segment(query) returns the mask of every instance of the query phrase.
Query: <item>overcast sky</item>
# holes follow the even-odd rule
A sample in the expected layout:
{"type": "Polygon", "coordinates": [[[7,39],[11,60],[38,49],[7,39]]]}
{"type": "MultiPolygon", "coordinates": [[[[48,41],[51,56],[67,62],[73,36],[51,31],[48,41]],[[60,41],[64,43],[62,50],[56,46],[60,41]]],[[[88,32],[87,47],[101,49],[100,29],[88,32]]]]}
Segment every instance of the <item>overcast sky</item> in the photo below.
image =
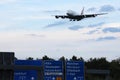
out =
{"type": "Polygon", "coordinates": [[[0,0],[0,51],[15,52],[15,56],[20,59],[25,59],[25,58],[30,56],[36,58],[40,58],[46,55],[48,56],[56,59],[62,56],[64,56],[67,58],[71,58],[74,54],[78,57],[83,57],[84,59],[88,59],[91,57],[105,57],[109,60],[114,59],[120,57],[120,0],[0,0]],[[84,14],[99,13],[109,13],[106,15],[98,16],[95,18],[84,19],[80,21],[76,22],[70,21],[67,19],[55,19],[53,15],[65,15],[67,11],[68,10],[72,10],[80,14],[83,7],[85,8],[84,14]]]}

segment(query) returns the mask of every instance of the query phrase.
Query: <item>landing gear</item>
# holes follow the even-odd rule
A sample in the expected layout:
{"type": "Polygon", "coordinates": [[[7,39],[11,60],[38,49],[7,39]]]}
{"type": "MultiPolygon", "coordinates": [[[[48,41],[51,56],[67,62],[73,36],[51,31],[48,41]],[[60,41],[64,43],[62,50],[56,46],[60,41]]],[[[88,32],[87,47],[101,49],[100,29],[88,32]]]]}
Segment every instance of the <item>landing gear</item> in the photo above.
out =
{"type": "MultiPolygon", "coordinates": [[[[76,21],[75,19],[70,19],[70,21],[76,21]]],[[[77,20],[78,21],[78,20],[77,20]]]]}
{"type": "Polygon", "coordinates": [[[63,16],[60,18],[64,19],[66,17],[63,16]]]}
{"type": "Polygon", "coordinates": [[[75,19],[72,20],[75,21],[75,19]]]}

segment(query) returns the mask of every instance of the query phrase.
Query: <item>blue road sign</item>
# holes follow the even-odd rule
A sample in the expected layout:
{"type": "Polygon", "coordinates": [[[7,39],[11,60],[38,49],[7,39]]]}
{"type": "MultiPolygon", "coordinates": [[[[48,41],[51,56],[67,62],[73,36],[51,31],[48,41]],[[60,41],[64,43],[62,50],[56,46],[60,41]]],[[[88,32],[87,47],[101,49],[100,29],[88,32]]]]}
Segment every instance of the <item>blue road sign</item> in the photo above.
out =
{"type": "MultiPolygon", "coordinates": [[[[37,71],[35,70],[15,70],[14,73],[14,80],[37,80],[37,71]]],[[[32,65],[38,66],[42,66],[42,61],[38,60],[17,60],[13,63],[15,63],[15,65],[27,65],[32,66],[30,65],[34,66],[32,65]]]]}
{"type": "Polygon", "coordinates": [[[66,80],[84,80],[84,62],[82,61],[67,61],[66,64],[66,80]]]}
{"type": "Polygon", "coordinates": [[[41,66],[42,65],[42,61],[40,60],[15,60],[14,63],[16,65],[30,65],[41,66]]]}
{"type": "Polygon", "coordinates": [[[37,80],[37,71],[33,70],[15,70],[14,76],[14,80],[37,80]]]}
{"type": "Polygon", "coordinates": [[[62,61],[58,61],[46,60],[48,61],[44,61],[44,80],[63,80],[63,65],[62,61]]]}

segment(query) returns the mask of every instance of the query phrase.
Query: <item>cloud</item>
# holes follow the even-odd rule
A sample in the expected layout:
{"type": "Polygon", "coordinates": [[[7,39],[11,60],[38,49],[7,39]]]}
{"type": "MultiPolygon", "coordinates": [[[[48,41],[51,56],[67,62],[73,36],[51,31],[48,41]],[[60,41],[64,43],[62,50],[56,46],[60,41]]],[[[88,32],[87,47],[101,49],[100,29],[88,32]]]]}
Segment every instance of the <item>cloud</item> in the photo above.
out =
{"type": "Polygon", "coordinates": [[[106,37],[101,37],[96,40],[97,41],[109,40],[114,40],[118,38],[112,36],[108,36],[106,37]]]}
{"type": "Polygon", "coordinates": [[[92,34],[98,31],[99,30],[92,30],[87,33],[88,34],[92,34]]]}
{"type": "Polygon", "coordinates": [[[113,6],[109,5],[105,5],[101,7],[99,11],[102,12],[110,12],[115,11],[115,8],[113,6]]]}
{"type": "Polygon", "coordinates": [[[11,2],[16,2],[18,0],[0,0],[0,4],[3,4],[11,2]]]}
{"type": "MultiPolygon", "coordinates": [[[[68,28],[71,30],[78,30],[84,28],[84,26],[75,25],[68,28]]],[[[105,22],[102,22],[100,23],[88,25],[88,27],[92,28],[95,27],[101,26],[105,24],[105,22]]],[[[92,33],[97,31],[95,30],[93,31],[89,32],[91,33],[92,32],[92,33]]]]}
{"type": "Polygon", "coordinates": [[[99,23],[90,25],[88,25],[88,27],[92,27],[103,26],[101,25],[105,24],[105,22],[103,22],[99,23]]]}
{"type": "Polygon", "coordinates": [[[120,11],[120,7],[118,10],[120,11]]]}
{"type": "Polygon", "coordinates": [[[93,24],[88,25],[89,28],[93,28],[93,30],[91,30],[86,34],[92,34],[99,31],[99,29],[102,29],[100,27],[104,25],[106,23],[104,22],[99,22],[101,23],[93,24]],[[96,27],[97,27],[97,28],[96,29],[96,27]]]}
{"type": "Polygon", "coordinates": [[[45,35],[35,34],[26,34],[27,36],[36,37],[45,37],[45,35]]]}
{"type": "Polygon", "coordinates": [[[75,31],[80,29],[84,27],[82,26],[77,25],[69,27],[70,30],[75,30],[75,31]]]}
{"type": "Polygon", "coordinates": [[[92,8],[87,9],[88,12],[96,11],[96,8],[92,7],[92,8]]]}
{"type": "Polygon", "coordinates": [[[42,12],[46,13],[60,13],[62,11],[58,10],[47,10],[42,12]]]}
{"type": "Polygon", "coordinates": [[[115,32],[120,32],[120,28],[107,28],[103,29],[104,34],[105,33],[110,32],[117,33],[115,32]]]}
{"type": "Polygon", "coordinates": [[[92,28],[86,33],[89,34],[106,34],[106,35],[110,33],[111,34],[116,33],[114,34],[119,34],[120,30],[120,24],[118,23],[109,23],[105,24],[104,22],[102,23],[101,21],[101,23],[90,25],[89,24],[88,28],[92,28]],[[95,26],[96,26],[96,27],[95,28],[95,26]]]}
{"type": "Polygon", "coordinates": [[[58,21],[60,22],[56,22],[52,24],[50,24],[46,26],[45,27],[45,28],[54,27],[66,24],[66,22],[58,21]]]}

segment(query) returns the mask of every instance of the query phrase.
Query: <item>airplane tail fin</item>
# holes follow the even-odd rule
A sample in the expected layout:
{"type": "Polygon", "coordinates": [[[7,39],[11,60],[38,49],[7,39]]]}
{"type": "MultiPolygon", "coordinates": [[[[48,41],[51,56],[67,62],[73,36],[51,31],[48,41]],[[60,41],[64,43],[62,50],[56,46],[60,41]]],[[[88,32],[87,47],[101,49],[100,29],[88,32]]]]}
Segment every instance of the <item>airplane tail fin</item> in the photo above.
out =
{"type": "Polygon", "coordinates": [[[81,15],[85,14],[84,13],[84,6],[81,12],[81,15]]]}

